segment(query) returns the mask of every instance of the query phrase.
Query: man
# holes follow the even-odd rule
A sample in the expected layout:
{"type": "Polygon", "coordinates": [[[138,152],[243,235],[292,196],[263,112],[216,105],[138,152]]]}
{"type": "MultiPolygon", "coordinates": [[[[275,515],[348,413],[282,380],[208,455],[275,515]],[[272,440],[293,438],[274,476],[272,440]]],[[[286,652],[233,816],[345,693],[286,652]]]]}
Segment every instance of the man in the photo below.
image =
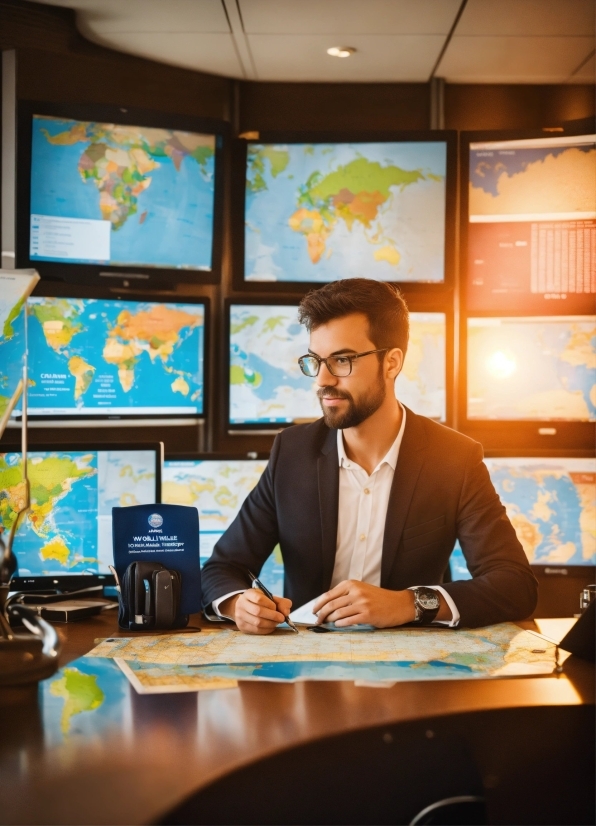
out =
{"type": "Polygon", "coordinates": [[[489,478],[480,445],[465,436],[412,412],[397,401],[393,386],[403,364],[408,342],[408,311],[399,290],[385,283],[356,278],[331,283],[308,294],[300,303],[299,318],[310,332],[310,352],[300,359],[301,371],[315,378],[324,417],[311,424],[291,427],[277,435],[266,470],[203,569],[204,610],[211,619],[230,618],[245,633],[266,634],[274,630],[290,611],[319,596],[314,608],[320,622],[333,622],[339,627],[365,623],[384,628],[413,622],[472,627],[525,618],[533,612],[537,597],[537,585],[524,553],[489,478]],[[278,541],[285,561],[285,595],[270,599],[251,586],[247,571],[258,573],[278,541]],[[460,541],[473,580],[442,583],[456,538],[460,541]]]}

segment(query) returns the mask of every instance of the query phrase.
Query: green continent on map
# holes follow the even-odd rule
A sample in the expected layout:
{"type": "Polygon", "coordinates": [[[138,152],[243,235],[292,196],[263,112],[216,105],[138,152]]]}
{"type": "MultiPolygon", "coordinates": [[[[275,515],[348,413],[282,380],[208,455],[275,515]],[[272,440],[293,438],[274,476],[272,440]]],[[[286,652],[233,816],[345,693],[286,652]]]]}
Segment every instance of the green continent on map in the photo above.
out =
{"type": "Polygon", "coordinates": [[[267,186],[264,178],[265,166],[265,160],[269,163],[271,174],[274,178],[286,169],[290,159],[289,151],[270,146],[263,147],[249,147],[247,157],[248,172],[247,179],[247,186],[249,190],[254,193],[266,190],[267,186]]]}
{"type": "Polygon", "coordinates": [[[29,306],[29,311],[41,325],[46,342],[55,352],[59,353],[71,343],[73,337],[82,331],[83,327],[77,320],[77,313],[71,300],[63,299],[53,299],[45,303],[34,303],[29,306]]]}
{"type": "MultiPolygon", "coordinates": [[[[358,158],[324,176],[319,172],[312,173],[307,182],[299,189],[298,208],[288,220],[291,229],[305,236],[309,257],[314,265],[319,262],[326,249],[326,240],[339,220],[343,220],[350,231],[356,221],[368,230],[378,216],[380,208],[390,199],[392,186],[402,189],[421,180],[438,178],[430,173],[425,176],[420,170],[405,170],[393,165],[385,166],[364,158],[358,158]]],[[[377,260],[383,260],[397,267],[401,257],[391,240],[373,237],[371,243],[384,243],[375,255],[377,260]]]]}
{"type": "MultiPolygon", "coordinates": [[[[137,212],[138,196],[151,185],[152,179],[150,173],[161,165],[157,159],[170,158],[178,172],[185,157],[192,158],[204,172],[208,159],[214,155],[214,139],[210,136],[152,128],[143,128],[87,122],[74,124],[66,131],[53,135],[46,129],[40,130],[51,145],[72,145],[76,143],[88,143],[79,160],[78,169],[84,183],[92,182],[99,191],[99,205],[102,218],[110,222],[113,230],[121,228],[131,216],[137,212]]],[[[141,215],[140,222],[146,217],[141,215]]]]}
{"type": "Polygon", "coordinates": [[[105,697],[104,693],[98,684],[96,676],[83,674],[75,667],[64,669],[62,677],[54,681],[50,686],[50,691],[53,696],[63,698],[65,702],[61,718],[61,729],[64,736],[69,734],[72,717],[78,714],[95,710],[103,704],[105,697]]]}
{"type": "Polygon", "coordinates": [[[14,306],[9,313],[4,323],[2,334],[5,341],[10,340],[14,335],[15,331],[12,325],[20,313],[26,299],[20,299],[14,306]]]}
{"type": "MultiPolygon", "coordinates": [[[[58,502],[69,493],[76,482],[96,474],[96,468],[88,466],[92,456],[84,457],[85,465],[79,466],[68,457],[54,455],[39,459],[31,458],[28,465],[28,473],[30,488],[30,507],[25,518],[37,536],[46,542],[39,551],[43,560],[54,559],[64,566],[69,564],[71,551],[66,540],[57,530],[54,523],[54,512],[58,502]]],[[[20,462],[16,464],[8,464],[5,458],[0,455],[0,523],[9,531],[20,512],[26,507],[26,490],[22,480],[22,466],[20,462]]]]}

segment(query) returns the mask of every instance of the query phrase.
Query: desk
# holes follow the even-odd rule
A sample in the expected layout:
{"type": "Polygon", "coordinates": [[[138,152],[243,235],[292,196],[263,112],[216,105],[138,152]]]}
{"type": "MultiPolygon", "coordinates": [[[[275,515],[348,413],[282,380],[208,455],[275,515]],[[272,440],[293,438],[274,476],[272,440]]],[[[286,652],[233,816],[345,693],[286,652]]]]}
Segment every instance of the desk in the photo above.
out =
{"type": "MultiPolygon", "coordinates": [[[[589,663],[573,659],[566,663],[564,674],[549,677],[472,681],[402,682],[390,688],[357,687],[347,682],[312,682],[293,684],[242,682],[237,689],[173,695],[138,696],[130,687],[120,713],[101,732],[83,738],[74,731],[60,742],[51,741],[39,707],[37,690],[6,690],[0,696],[0,823],[148,823],[200,788],[233,769],[289,747],[339,733],[379,725],[390,725],[496,709],[552,707],[562,709],[594,705],[594,669],[589,663]]],[[[63,645],[61,666],[91,650],[96,638],[128,634],[116,631],[117,618],[113,611],[83,622],[57,626],[63,645]]],[[[190,624],[205,624],[200,618],[193,616],[190,624]]]]}

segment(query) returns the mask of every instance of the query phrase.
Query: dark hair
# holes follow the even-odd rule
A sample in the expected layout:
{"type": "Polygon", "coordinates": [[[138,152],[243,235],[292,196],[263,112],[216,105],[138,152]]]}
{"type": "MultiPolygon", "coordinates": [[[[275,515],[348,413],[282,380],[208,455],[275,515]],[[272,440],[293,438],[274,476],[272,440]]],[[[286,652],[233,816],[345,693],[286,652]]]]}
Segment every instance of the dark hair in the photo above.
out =
{"type": "Polygon", "coordinates": [[[409,314],[405,300],[399,289],[391,284],[364,278],[352,278],[331,282],[320,288],[310,291],[300,302],[298,316],[300,323],[304,324],[309,332],[330,321],[354,313],[362,313],[367,317],[369,326],[369,337],[376,349],[398,347],[405,354],[407,350],[409,333],[409,314]]]}

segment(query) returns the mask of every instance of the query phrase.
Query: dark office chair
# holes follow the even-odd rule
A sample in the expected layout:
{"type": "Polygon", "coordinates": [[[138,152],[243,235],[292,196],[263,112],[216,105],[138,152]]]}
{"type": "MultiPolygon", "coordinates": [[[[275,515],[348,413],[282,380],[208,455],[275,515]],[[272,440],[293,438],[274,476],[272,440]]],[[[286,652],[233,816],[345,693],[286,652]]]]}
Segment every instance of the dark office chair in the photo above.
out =
{"type": "Polygon", "coordinates": [[[279,754],[237,771],[207,787],[160,821],[165,824],[460,824],[486,824],[482,782],[473,759],[464,743],[456,736],[439,734],[422,724],[409,724],[401,727],[384,727],[358,731],[316,742],[279,754]]]}

